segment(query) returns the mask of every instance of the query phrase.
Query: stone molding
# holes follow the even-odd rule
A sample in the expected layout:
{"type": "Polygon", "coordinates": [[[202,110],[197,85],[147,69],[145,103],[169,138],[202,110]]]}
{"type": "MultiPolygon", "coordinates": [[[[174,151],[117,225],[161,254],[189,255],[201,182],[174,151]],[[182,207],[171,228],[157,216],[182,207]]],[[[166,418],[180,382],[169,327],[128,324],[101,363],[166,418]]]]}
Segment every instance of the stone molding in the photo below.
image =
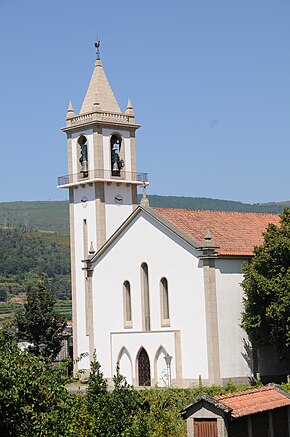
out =
{"type": "Polygon", "coordinates": [[[128,128],[139,129],[140,125],[135,124],[135,117],[124,113],[117,113],[109,112],[97,111],[95,112],[91,112],[83,114],[76,115],[66,120],[66,127],[61,130],[63,131],[67,131],[71,129],[71,128],[82,127],[89,124],[95,123],[100,124],[104,127],[106,123],[111,126],[116,124],[119,128],[120,125],[128,129],[128,128]]]}

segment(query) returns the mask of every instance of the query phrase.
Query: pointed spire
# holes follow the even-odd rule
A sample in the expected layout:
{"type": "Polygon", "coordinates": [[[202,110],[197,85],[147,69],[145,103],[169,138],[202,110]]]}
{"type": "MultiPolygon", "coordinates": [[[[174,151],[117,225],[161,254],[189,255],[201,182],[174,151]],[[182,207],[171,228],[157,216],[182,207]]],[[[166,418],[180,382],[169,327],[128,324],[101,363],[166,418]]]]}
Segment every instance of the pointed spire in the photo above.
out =
{"type": "Polygon", "coordinates": [[[92,112],[94,106],[96,93],[97,94],[99,103],[103,111],[114,112],[121,112],[119,106],[103,69],[101,60],[99,58],[98,52],[93,73],[79,114],[85,113],[92,112]]]}
{"type": "Polygon", "coordinates": [[[147,187],[148,183],[144,183],[143,186],[143,193],[140,204],[143,207],[148,207],[150,206],[148,197],[147,196],[147,187]]]}
{"type": "Polygon", "coordinates": [[[126,113],[133,116],[135,115],[134,112],[131,101],[132,100],[128,99],[127,110],[126,108],[126,113]]]}
{"type": "Polygon", "coordinates": [[[73,117],[77,114],[74,113],[73,104],[72,106],[72,101],[70,100],[67,112],[66,119],[68,119],[73,117]]]}

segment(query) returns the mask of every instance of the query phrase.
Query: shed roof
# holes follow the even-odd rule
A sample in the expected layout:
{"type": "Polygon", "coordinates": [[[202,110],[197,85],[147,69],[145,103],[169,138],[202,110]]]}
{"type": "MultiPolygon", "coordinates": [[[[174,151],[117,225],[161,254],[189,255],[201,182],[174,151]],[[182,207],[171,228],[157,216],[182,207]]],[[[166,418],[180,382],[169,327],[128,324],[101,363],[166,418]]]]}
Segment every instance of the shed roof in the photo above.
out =
{"type": "Polygon", "coordinates": [[[290,405],[290,394],[273,385],[263,387],[225,395],[215,396],[213,398],[220,403],[231,409],[231,417],[236,418],[279,408],[290,405]]]}

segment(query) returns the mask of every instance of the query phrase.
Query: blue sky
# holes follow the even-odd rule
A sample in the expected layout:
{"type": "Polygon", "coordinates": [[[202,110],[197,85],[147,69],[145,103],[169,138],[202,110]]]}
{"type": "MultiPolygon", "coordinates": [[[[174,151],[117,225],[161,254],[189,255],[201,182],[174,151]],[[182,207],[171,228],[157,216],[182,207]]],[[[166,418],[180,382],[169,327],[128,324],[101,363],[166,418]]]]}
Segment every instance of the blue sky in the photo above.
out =
{"type": "Polygon", "coordinates": [[[0,40],[1,60],[0,79],[1,137],[2,163],[0,175],[0,201],[25,200],[61,200],[67,198],[67,190],[56,190],[56,177],[67,173],[66,137],[59,129],[64,126],[68,102],[72,99],[75,111],[79,110],[92,73],[95,57],[94,43],[98,35],[101,40],[101,55],[105,71],[121,108],[125,110],[128,96],[132,101],[137,121],[143,126],[137,133],[137,170],[149,172],[149,194],[200,196],[242,201],[251,203],[290,199],[289,181],[290,143],[290,0],[138,0],[106,0],[52,0],[48,1],[26,0],[0,0],[0,40]]]}

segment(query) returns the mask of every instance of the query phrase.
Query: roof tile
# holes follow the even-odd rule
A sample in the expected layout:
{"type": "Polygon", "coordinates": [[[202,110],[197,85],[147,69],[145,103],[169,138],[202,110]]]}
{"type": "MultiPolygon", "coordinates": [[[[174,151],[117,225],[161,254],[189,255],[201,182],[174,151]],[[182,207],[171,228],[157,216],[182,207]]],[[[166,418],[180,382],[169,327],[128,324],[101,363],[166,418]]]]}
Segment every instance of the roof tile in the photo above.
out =
{"type": "Polygon", "coordinates": [[[248,415],[283,407],[290,405],[290,396],[284,395],[282,391],[274,387],[276,386],[265,386],[265,387],[224,395],[214,396],[215,400],[231,409],[232,409],[231,416],[235,418],[248,415]]]}
{"type": "Polygon", "coordinates": [[[252,256],[254,247],[263,243],[263,233],[266,229],[269,223],[279,225],[279,215],[254,213],[216,211],[198,210],[186,210],[170,208],[153,208],[164,218],[196,241],[200,246],[204,245],[204,237],[208,228],[212,237],[212,244],[219,247],[217,250],[218,255],[252,256]]]}

